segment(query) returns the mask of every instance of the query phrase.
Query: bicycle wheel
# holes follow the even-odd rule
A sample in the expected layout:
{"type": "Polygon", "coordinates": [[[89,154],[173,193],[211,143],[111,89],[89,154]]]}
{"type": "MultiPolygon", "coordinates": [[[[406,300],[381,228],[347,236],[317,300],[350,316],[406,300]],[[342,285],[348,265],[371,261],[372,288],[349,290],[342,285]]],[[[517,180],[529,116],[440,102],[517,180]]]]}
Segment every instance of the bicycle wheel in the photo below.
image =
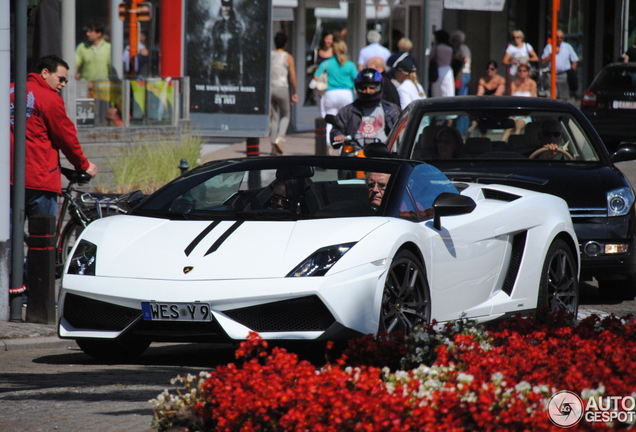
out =
{"type": "Polygon", "coordinates": [[[78,237],[85,228],[74,220],[70,220],[64,227],[60,236],[58,244],[56,267],[56,278],[60,278],[65,264],[68,257],[78,237]]]}

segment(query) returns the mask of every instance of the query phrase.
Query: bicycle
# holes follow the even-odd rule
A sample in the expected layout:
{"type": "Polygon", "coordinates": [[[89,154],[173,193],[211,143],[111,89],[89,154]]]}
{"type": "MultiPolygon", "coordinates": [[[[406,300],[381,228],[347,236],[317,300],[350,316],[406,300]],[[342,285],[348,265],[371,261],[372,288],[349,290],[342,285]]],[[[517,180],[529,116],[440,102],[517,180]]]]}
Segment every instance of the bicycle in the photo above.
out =
{"type": "Polygon", "coordinates": [[[89,182],[91,178],[89,174],[62,167],[62,173],[68,180],[68,185],[62,190],[62,201],[58,217],[56,232],[58,234],[56,260],[56,278],[61,277],[64,265],[77,239],[86,226],[97,219],[118,214],[127,214],[131,208],[131,198],[138,199],[144,196],[140,190],[124,194],[100,193],[93,193],[85,192],[75,188],[89,182]]]}

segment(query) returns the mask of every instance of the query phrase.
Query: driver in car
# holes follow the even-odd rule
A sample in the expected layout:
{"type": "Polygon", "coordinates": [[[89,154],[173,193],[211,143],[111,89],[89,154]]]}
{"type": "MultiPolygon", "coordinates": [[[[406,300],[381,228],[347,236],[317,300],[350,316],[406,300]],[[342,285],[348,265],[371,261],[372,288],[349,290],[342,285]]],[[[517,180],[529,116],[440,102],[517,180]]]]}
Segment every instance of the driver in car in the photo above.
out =
{"type": "Polygon", "coordinates": [[[281,210],[294,211],[297,206],[296,200],[292,199],[291,191],[288,197],[287,185],[285,181],[280,179],[275,179],[270,185],[271,193],[266,207],[277,210],[281,210]]]}
{"type": "Polygon", "coordinates": [[[367,185],[369,202],[372,208],[377,211],[381,205],[384,194],[388,183],[390,178],[390,174],[385,173],[373,172],[368,172],[366,175],[366,183],[367,185]]]}
{"type": "Polygon", "coordinates": [[[553,119],[547,119],[542,124],[539,133],[539,141],[541,148],[546,148],[547,150],[537,156],[542,159],[552,159],[561,158],[565,155],[557,150],[562,148],[561,147],[563,143],[563,134],[560,122],[553,119]]]}

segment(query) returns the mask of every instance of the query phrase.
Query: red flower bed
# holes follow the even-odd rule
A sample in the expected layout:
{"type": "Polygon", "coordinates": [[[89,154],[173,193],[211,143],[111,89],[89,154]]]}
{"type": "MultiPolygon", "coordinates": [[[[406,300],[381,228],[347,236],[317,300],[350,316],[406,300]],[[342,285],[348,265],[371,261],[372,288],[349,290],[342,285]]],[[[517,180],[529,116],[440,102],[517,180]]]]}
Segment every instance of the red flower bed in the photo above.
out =
{"type": "MultiPolygon", "coordinates": [[[[162,430],[172,425],[188,426],[189,430],[212,431],[471,431],[555,431],[563,429],[550,422],[545,406],[552,395],[561,390],[573,391],[587,401],[590,397],[615,396],[636,396],[636,320],[630,317],[600,319],[594,316],[581,321],[577,327],[566,326],[559,318],[542,326],[528,319],[518,318],[488,329],[477,326],[450,324],[439,332],[430,327],[404,339],[368,336],[352,342],[349,348],[339,360],[320,369],[279,347],[268,351],[267,343],[254,333],[235,354],[242,363],[219,367],[196,383],[194,378],[181,380],[186,382],[186,392],[172,397],[167,391],[154,401],[156,425],[162,430]],[[408,370],[396,370],[379,365],[401,365],[408,370]],[[417,362],[435,360],[428,365],[417,362]]],[[[634,425],[617,421],[610,423],[590,422],[583,419],[575,430],[628,429],[634,425]]]]}

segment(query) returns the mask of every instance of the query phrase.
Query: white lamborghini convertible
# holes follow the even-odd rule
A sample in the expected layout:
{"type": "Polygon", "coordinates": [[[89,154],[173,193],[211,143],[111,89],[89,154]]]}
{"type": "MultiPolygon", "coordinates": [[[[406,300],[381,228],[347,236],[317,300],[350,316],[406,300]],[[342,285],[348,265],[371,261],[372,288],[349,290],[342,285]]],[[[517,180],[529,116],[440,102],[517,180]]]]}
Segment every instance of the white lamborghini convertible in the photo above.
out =
{"type": "Polygon", "coordinates": [[[59,336],[74,339],[85,352],[93,357],[133,356],[141,354],[152,341],[238,341],[254,330],[267,339],[337,340],[380,331],[408,331],[419,324],[457,319],[463,315],[481,322],[539,308],[564,309],[576,314],[578,307],[579,248],[566,203],[561,198],[508,186],[452,183],[436,168],[417,161],[331,157],[280,157],[214,161],[186,173],[135,205],[131,213],[97,220],[83,231],[69,256],[61,282],[59,336]]]}

